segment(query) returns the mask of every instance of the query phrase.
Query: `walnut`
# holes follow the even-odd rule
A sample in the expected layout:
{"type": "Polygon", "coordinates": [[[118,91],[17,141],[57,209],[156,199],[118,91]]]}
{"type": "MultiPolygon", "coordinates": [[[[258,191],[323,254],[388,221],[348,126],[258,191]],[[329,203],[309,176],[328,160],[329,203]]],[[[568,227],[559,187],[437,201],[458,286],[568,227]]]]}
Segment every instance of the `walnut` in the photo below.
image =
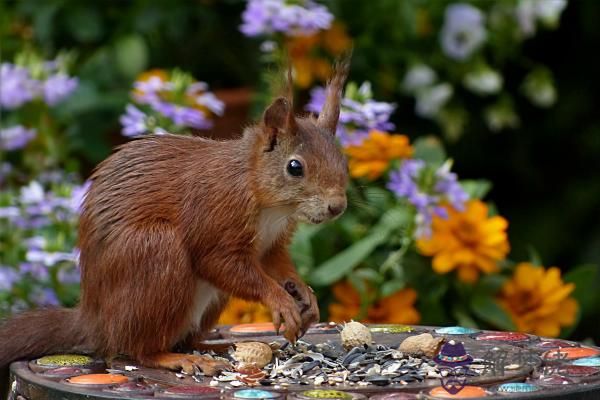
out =
{"type": "Polygon", "coordinates": [[[246,365],[254,365],[259,368],[262,368],[271,362],[272,352],[271,348],[268,344],[260,342],[241,342],[236,344],[236,350],[233,355],[234,358],[238,363],[246,365]]]}

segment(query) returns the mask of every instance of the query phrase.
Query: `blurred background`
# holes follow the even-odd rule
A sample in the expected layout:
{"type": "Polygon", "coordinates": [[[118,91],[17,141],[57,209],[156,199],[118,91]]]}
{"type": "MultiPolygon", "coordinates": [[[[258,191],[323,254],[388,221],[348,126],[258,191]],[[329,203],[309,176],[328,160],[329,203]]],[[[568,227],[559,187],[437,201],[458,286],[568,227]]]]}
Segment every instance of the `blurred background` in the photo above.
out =
{"type": "MultiPolygon", "coordinates": [[[[327,227],[300,227],[291,249],[300,273],[317,289],[324,320],[358,319],[376,323],[437,324],[526,331],[543,336],[561,336],[600,342],[600,295],[600,213],[600,79],[600,62],[593,55],[600,46],[600,6],[595,0],[435,1],[418,0],[330,1],[119,1],[21,0],[0,3],[1,60],[0,91],[0,316],[39,305],[75,305],[78,297],[76,231],[79,206],[90,171],[118,145],[138,135],[168,132],[226,139],[236,137],[255,120],[278,91],[279,71],[289,54],[293,68],[297,112],[320,112],[322,89],[335,58],[353,48],[352,67],[337,135],[351,162],[350,205],[344,217],[327,227]]],[[[260,306],[235,299],[223,316],[222,323],[262,321],[270,314],[260,306]]]]}

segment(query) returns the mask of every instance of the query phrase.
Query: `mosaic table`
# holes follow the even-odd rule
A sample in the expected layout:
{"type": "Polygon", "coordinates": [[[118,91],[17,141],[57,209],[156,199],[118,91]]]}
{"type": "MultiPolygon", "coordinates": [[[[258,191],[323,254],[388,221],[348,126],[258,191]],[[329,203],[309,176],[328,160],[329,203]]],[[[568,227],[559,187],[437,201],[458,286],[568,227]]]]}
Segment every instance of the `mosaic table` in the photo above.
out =
{"type": "MultiPolygon", "coordinates": [[[[464,344],[465,351],[479,363],[475,376],[465,376],[467,386],[453,396],[441,387],[441,380],[435,377],[412,381],[395,380],[383,386],[346,381],[332,385],[325,382],[317,386],[312,384],[265,385],[258,383],[253,387],[234,387],[228,382],[216,382],[209,377],[191,376],[170,371],[139,367],[127,360],[115,359],[107,366],[104,360],[94,360],[88,357],[54,357],[12,363],[11,370],[9,400],[142,399],[156,398],[173,399],[228,399],[253,400],[259,398],[305,400],[331,399],[358,400],[370,399],[381,400],[455,398],[550,399],[600,399],[600,348],[563,340],[549,339],[519,333],[479,331],[458,327],[441,328],[420,326],[369,325],[375,344],[396,348],[406,338],[412,335],[426,333],[464,344]]],[[[249,326],[219,327],[207,343],[224,344],[242,341],[285,342],[281,336],[277,336],[259,324],[249,326]]],[[[302,340],[309,344],[329,343],[341,349],[338,327],[330,324],[320,324],[313,327],[302,340]]]]}

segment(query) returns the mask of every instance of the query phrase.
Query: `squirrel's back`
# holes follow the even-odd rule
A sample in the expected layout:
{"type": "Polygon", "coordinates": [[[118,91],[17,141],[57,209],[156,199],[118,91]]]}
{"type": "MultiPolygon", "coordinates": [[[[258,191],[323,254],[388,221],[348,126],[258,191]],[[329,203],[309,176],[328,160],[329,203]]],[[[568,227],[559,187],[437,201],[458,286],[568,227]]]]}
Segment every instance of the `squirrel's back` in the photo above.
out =
{"type": "Polygon", "coordinates": [[[176,188],[182,184],[182,175],[186,168],[187,161],[190,157],[190,147],[196,147],[197,143],[194,138],[179,136],[165,135],[141,138],[130,142],[122,146],[113,154],[99,165],[91,177],[92,184],[84,202],[82,220],[92,218],[97,229],[107,228],[123,222],[150,221],[154,219],[172,219],[172,210],[180,200],[181,191],[176,188]]]}
{"type": "MultiPolygon", "coordinates": [[[[117,237],[120,227],[142,224],[150,224],[154,221],[176,224],[184,202],[191,192],[198,193],[208,199],[216,191],[209,177],[203,177],[206,171],[222,168],[222,152],[224,143],[201,138],[175,135],[161,135],[144,137],[129,142],[121,147],[98,166],[91,177],[92,184],[83,204],[80,232],[95,242],[104,241],[112,235],[117,237]]],[[[227,144],[234,144],[234,140],[227,144]]]]}

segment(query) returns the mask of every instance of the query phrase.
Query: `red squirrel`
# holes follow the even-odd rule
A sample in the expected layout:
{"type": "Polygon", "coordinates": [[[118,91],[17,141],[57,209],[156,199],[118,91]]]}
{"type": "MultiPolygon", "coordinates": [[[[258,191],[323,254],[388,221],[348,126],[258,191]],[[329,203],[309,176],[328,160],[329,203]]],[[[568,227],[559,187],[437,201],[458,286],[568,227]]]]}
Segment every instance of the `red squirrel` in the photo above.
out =
{"type": "Polygon", "coordinates": [[[339,216],[346,209],[347,161],[336,144],[335,135],[343,86],[349,70],[349,58],[337,63],[327,87],[326,103],[319,117],[294,115],[291,94],[277,98],[264,112],[261,122],[246,129],[241,139],[222,141],[175,135],[145,136],[121,146],[97,167],[91,177],[91,186],[83,204],[78,237],[81,272],[81,302],[75,309],[39,309],[18,315],[0,325],[0,369],[15,360],[68,351],[83,351],[106,357],[125,354],[144,366],[192,371],[195,365],[209,375],[225,366],[207,356],[171,353],[174,346],[184,343],[195,347],[216,322],[230,295],[262,303],[270,309],[277,330],[285,320],[285,337],[292,342],[305,333],[310,324],[319,320],[317,300],[309,287],[298,276],[287,249],[298,221],[318,224],[339,216]]]}

